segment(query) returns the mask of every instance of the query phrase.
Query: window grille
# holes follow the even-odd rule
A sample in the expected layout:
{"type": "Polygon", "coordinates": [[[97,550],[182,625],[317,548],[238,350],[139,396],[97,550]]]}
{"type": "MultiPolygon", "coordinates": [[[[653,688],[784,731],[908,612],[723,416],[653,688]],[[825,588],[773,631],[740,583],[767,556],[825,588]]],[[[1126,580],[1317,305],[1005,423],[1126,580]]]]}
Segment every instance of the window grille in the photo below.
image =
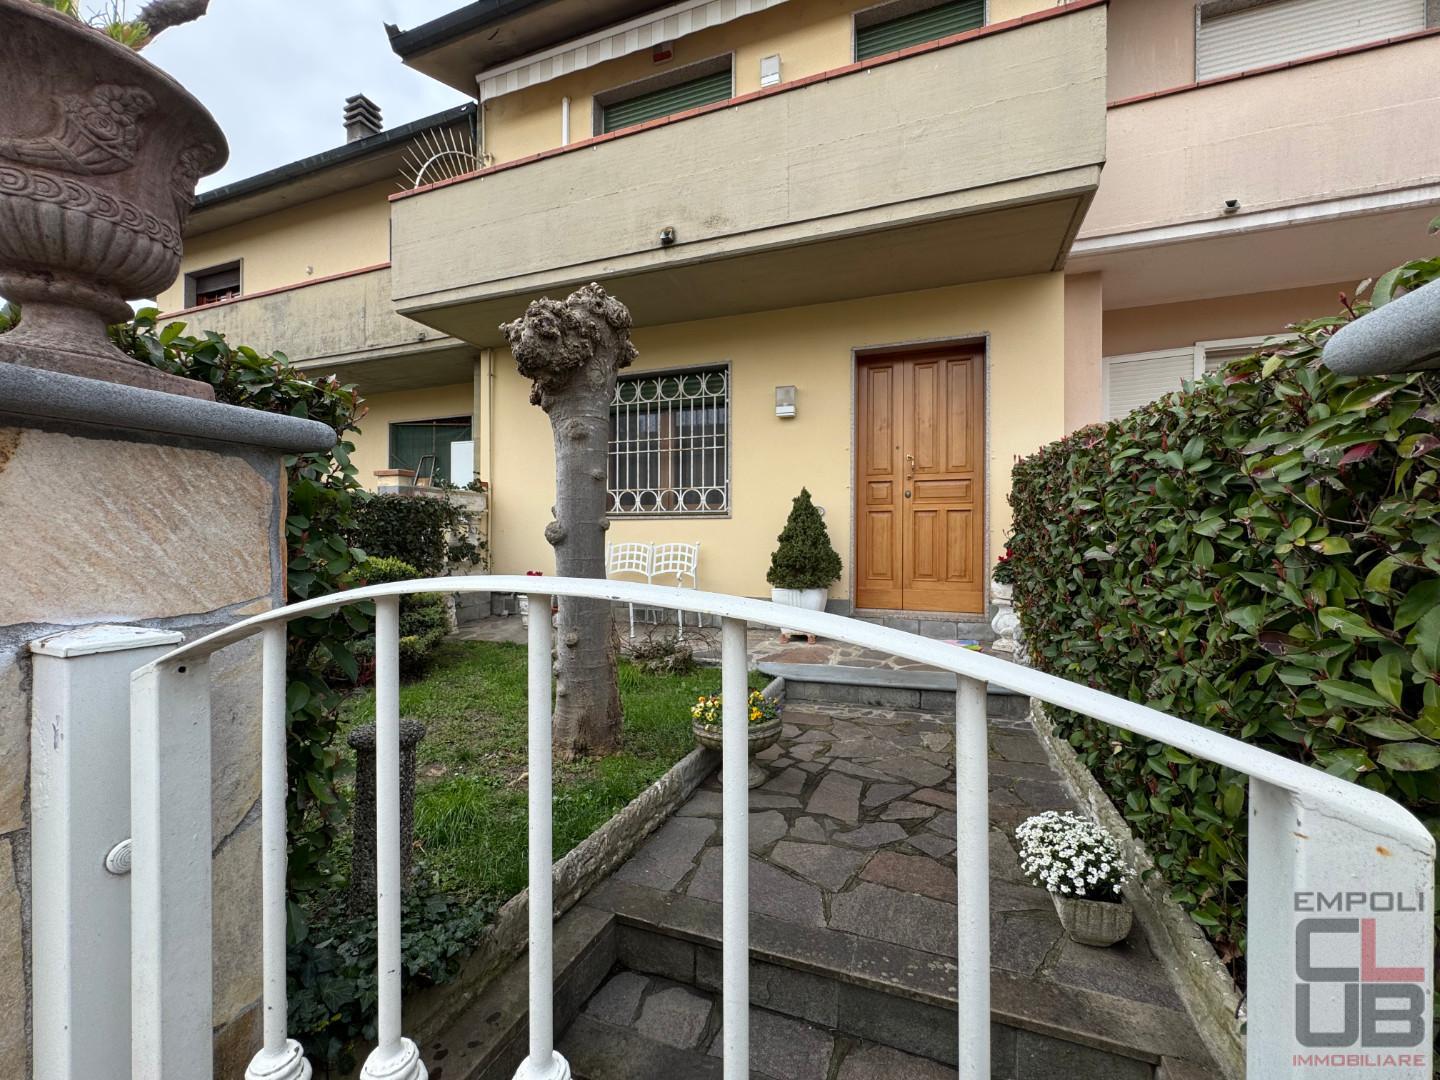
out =
{"type": "Polygon", "coordinates": [[[729,370],[711,369],[628,377],[618,381],[612,401],[608,475],[608,512],[614,516],[686,514],[725,514],[729,512],[729,370]]]}

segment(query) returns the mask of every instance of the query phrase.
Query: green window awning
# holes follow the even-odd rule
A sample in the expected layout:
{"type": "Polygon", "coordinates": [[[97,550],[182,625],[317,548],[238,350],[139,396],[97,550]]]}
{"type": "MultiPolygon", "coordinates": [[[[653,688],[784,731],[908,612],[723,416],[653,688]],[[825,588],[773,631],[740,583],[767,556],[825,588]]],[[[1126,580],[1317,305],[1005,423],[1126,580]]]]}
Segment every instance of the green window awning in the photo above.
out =
{"type": "Polygon", "coordinates": [[[984,25],[984,0],[955,0],[930,8],[866,26],[856,27],[856,60],[862,60],[955,34],[979,28],[984,25]]]}
{"type": "Polygon", "coordinates": [[[607,133],[700,106],[726,100],[732,96],[732,73],[728,69],[604,106],[602,112],[602,132],[607,133]]]}

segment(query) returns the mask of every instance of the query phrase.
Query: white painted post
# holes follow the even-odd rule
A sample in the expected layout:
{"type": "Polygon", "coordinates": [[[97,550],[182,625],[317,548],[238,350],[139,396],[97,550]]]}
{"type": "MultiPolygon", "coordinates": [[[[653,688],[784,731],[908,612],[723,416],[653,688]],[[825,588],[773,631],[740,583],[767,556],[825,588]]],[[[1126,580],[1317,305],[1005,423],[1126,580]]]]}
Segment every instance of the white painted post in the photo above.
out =
{"type": "Polygon", "coordinates": [[[428,1074],[414,1043],[402,1035],[402,993],[400,832],[399,703],[399,596],[376,598],[375,675],[376,699],[376,745],[375,756],[378,994],[377,1013],[377,1045],[362,1067],[361,1080],[425,1080],[428,1074]]]}
{"type": "Polygon", "coordinates": [[[722,621],[722,868],[723,1077],[727,1080],[749,1080],[749,929],[748,876],[749,842],[748,667],[746,622],[728,617],[722,621]]]}
{"type": "Polygon", "coordinates": [[[958,884],[958,1002],[959,1076],[964,1080],[990,1080],[990,973],[987,683],[957,675],[956,702],[956,824],[958,884]]]}
{"type": "Polygon", "coordinates": [[[536,594],[528,596],[531,617],[528,624],[528,776],[529,1054],[516,1071],[516,1080],[568,1080],[572,1073],[566,1059],[555,1050],[553,1024],[553,942],[552,647],[551,596],[536,594]]]}
{"type": "Polygon", "coordinates": [[[287,910],[287,822],[286,799],[287,731],[287,628],[284,622],[268,624],[262,632],[262,791],[261,795],[262,869],[263,1045],[246,1069],[245,1080],[309,1080],[313,1072],[298,1041],[288,1038],[286,974],[287,910]]]}
{"type": "Polygon", "coordinates": [[[1350,814],[1339,815],[1336,805],[1253,778],[1250,782],[1247,915],[1247,1076],[1317,1080],[1321,1077],[1379,1075],[1398,1080],[1428,1080],[1431,1076],[1434,934],[1434,842],[1417,821],[1408,833],[1392,813],[1384,821],[1364,804],[1382,798],[1356,786],[1350,814]],[[1335,1058],[1347,1061],[1352,1067],[1337,1071],[1335,1058]]]}
{"type": "Polygon", "coordinates": [[[184,639],[179,633],[131,626],[98,626],[60,633],[31,643],[33,674],[30,801],[32,850],[33,1069],[34,1080],[129,1076],[130,1002],[130,882],[127,875],[130,850],[130,680],[132,673],[184,639]]]}
{"type": "Polygon", "coordinates": [[[133,841],[131,904],[132,1073],[139,1080],[210,1080],[212,1073],[212,923],[211,742],[208,656],[160,661],[136,671],[131,688],[131,817],[133,841]]]}

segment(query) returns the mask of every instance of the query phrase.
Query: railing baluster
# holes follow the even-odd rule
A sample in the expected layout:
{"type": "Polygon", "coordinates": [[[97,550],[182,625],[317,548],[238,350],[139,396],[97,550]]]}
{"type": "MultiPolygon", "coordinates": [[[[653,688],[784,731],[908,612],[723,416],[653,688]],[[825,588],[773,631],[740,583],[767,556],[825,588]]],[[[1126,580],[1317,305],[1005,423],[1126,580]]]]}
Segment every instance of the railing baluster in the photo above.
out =
{"type": "Polygon", "coordinates": [[[568,1080],[571,1074],[568,1063],[554,1048],[553,1015],[553,973],[552,670],[552,597],[536,594],[528,597],[528,824],[529,894],[529,1053],[516,1072],[516,1080],[568,1080]]]}
{"type": "Polygon", "coordinates": [[[131,689],[131,821],[133,840],[131,887],[131,1042],[132,1076],[149,1080],[208,1080],[212,1075],[212,929],[211,728],[208,658],[198,657],[178,661],[163,659],[134,673],[131,689]]]}
{"type": "Polygon", "coordinates": [[[987,683],[957,675],[956,702],[956,857],[958,889],[958,935],[957,939],[959,1074],[961,1080],[987,1080],[990,1076],[990,973],[987,683]]]}
{"type": "Polygon", "coordinates": [[[399,597],[385,596],[376,599],[375,661],[376,723],[376,849],[378,974],[377,1045],[367,1059],[361,1074],[362,1080],[424,1080],[428,1075],[414,1043],[401,1035],[402,1015],[401,898],[399,780],[399,597]]]}
{"type": "Polygon", "coordinates": [[[722,865],[723,1075],[726,1080],[747,1080],[750,1074],[748,1041],[749,979],[749,945],[748,860],[749,856],[748,731],[748,680],[747,625],[741,620],[727,618],[722,621],[722,865]]]}
{"type": "Polygon", "coordinates": [[[284,622],[267,625],[262,632],[262,695],[261,738],[262,776],[261,807],[262,851],[263,1036],[263,1046],[246,1069],[246,1080],[308,1080],[312,1071],[299,1043],[288,1038],[286,974],[287,910],[287,818],[286,814],[287,706],[287,626],[284,622]]]}

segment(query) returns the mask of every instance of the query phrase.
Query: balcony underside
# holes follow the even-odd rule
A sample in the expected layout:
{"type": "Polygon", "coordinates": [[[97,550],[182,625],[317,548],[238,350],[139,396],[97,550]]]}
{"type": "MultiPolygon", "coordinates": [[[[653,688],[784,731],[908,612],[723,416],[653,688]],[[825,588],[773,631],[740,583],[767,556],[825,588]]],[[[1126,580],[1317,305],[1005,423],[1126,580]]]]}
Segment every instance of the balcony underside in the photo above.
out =
{"type": "Polygon", "coordinates": [[[409,318],[481,347],[503,344],[498,325],[521,314],[530,300],[543,295],[562,296],[581,284],[597,279],[628,305],[637,326],[659,325],[1046,272],[1062,268],[1070,241],[1093,192],[1099,169],[1076,170],[1064,178],[1069,190],[1058,197],[941,217],[896,227],[857,230],[822,240],[796,243],[777,238],[772,246],[706,257],[679,250],[625,261],[612,260],[480,287],[453,289],[421,306],[404,308],[409,318]]]}

